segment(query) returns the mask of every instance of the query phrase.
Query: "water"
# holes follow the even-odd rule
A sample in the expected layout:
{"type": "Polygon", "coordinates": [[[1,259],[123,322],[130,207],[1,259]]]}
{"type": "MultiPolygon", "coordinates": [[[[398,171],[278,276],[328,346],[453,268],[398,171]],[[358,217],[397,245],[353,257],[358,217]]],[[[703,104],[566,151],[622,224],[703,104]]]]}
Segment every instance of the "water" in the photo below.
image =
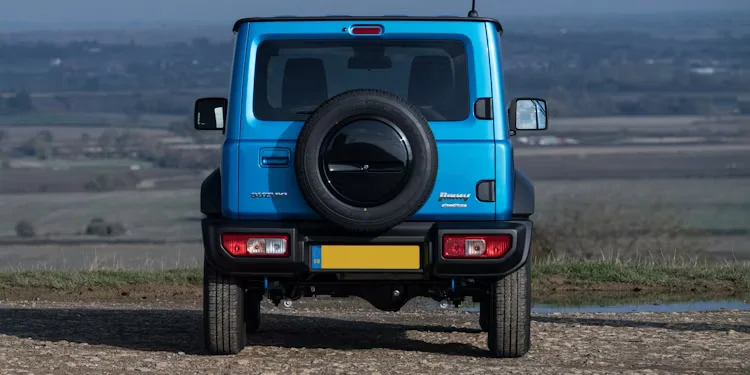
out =
{"type": "MultiPolygon", "coordinates": [[[[555,304],[535,303],[532,307],[532,312],[537,313],[612,313],[635,312],[657,312],[664,313],[673,312],[706,311],[737,310],[750,311],[750,299],[740,298],[728,298],[730,299],[706,300],[680,301],[673,301],[665,303],[657,302],[647,302],[629,303],[626,298],[621,303],[609,301],[605,304],[588,303],[586,304],[555,304]]],[[[476,305],[460,309],[463,311],[472,312],[479,312],[479,307],[476,305]]]]}
{"type": "MultiPolygon", "coordinates": [[[[750,311],[750,293],[695,293],[681,294],[659,293],[652,294],[628,292],[624,293],[610,292],[571,292],[534,296],[532,304],[532,312],[544,314],[553,313],[618,313],[641,312],[668,313],[717,311],[732,310],[750,311]]],[[[405,309],[448,310],[456,311],[451,303],[445,300],[445,307],[441,308],[440,303],[428,298],[415,298],[408,303],[405,309]]],[[[479,304],[467,299],[457,310],[463,312],[479,313],[479,304]]],[[[366,301],[355,298],[348,301],[355,300],[364,307],[371,307],[366,301]]],[[[317,297],[318,302],[337,300],[329,297],[317,297]]]]}
{"type": "Polygon", "coordinates": [[[717,311],[725,309],[729,310],[733,309],[750,311],[750,301],[732,300],[717,300],[715,301],[703,301],[676,303],[654,304],[628,304],[604,306],[555,306],[540,304],[532,306],[532,312],[541,313],[551,313],[555,312],[566,313],[603,313],[610,312],[614,313],[625,312],[677,312],[700,311],[717,311]]]}

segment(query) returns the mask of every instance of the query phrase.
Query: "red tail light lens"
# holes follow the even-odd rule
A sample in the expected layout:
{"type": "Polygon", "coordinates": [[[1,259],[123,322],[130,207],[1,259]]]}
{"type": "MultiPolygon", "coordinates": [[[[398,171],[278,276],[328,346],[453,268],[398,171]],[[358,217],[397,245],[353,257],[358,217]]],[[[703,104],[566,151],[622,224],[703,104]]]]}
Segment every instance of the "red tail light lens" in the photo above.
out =
{"type": "Polygon", "coordinates": [[[477,235],[444,235],[442,240],[443,258],[499,258],[507,254],[512,245],[512,235],[493,235],[489,236],[477,235]]]}
{"type": "Polygon", "coordinates": [[[378,26],[355,26],[350,29],[351,34],[356,35],[379,35],[383,33],[383,31],[382,27],[378,26]]]}
{"type": "Polygon", "coordinates": [[[241,234],[223,233],[221,236],[221,242],[223,247],[230,255],[240,257],[275,257],[288,256],[289,252],[288,247],[288,236],[275,234],[241,234]]]}

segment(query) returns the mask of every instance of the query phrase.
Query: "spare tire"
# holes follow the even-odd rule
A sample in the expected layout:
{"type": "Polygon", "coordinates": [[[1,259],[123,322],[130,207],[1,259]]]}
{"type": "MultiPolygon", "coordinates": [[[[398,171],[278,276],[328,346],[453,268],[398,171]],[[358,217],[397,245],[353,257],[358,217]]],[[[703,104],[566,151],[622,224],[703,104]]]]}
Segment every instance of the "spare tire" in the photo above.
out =
{"type": "Polygon", "coordinates": [[[305,122],[298,139],[295,154],[295,173],[302,194],[306,201],[321,217],[342,228],[356,232],[382,232],[394,227],[414,215],[424,204],[432,192],[436,179],[438,167],[437,146],[428,122],[420,111],[403,99],[386,91],[367,89],[346,91],[331,98],[319,106],[305,122]]]}

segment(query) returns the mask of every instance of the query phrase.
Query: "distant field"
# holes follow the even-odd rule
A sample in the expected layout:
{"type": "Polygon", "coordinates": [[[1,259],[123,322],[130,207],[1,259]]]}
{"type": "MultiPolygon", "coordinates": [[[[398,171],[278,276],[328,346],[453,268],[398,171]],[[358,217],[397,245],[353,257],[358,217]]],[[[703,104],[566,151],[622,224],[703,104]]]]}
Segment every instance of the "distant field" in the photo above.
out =
{"type": "Polygon", "coordinates": [[[199,210],[198,189],[154,191],[127,191],[108,193],[68,193],[0,195],[0,211],[14,213],[0,217],[0,236],[13,235],[16,222],[21,219],[31,220],[39,233],[52,233],[71,234],[81,231],[92,217],[101,217],[105,219],[124,223],[133,237],[165,239],[199,238],[199,234],[195,231],[200,214],[199,210]]]}
{"type": "MultiPolygon", "coordinates": [[[[750,100],[750,92],[723,92],[719,91],[720,92],[660,92],[657,94],[661,97],[692,98],[705,98],[709,100],[718,97],[735,97],[740,101],[750,100]]],[[[612,98],[617,99],[637,100],[645,96],[654,95],[653,93],[625,92],[623,93],[608,93],[612,98]]]]}
{"type": "MultiPolygon", "coordinates": [[[[32,157],[14,158],[9,160],[10,168],[20,168],[15,170],[17,172],[30,172],[26,168],[36,171],[40,174],[46,174],[51,171],[63,170],[75,172],[79,169],[89,170],[94,169],[99,169],[105,171],[111,168],[113,172],[119,169],[124,168],[128,169],[134,166],[141,168],[152,168],[154,163],[143,161],[123,158],[101,159],[75,159],[71,160],[57,159],[40,160],[32,157]]],[[[12,171],[3,171],[10,173],[12,171]]]]}
{"type": "Polygon", "coordinates": [[[0,126],[5,125],[28,126],[64,126],[87,127],[110,127],[114,126],[118,127],[133,128],[141,127],[150,128],[165,128],[170,122],[186,120],[188,116],[188,108],[184,116],[172,115],[145,114],[135,118],[129,117],[123,113],[80,113],[72,112],[50,113],[33,113],[21,115],[0,115],[0,126]]]}
{"type": "MultiPolygon", "coordinates": [[[[632,259],[653,257],[676,258],[706,257],[714,259],[750,260],[750,197],[747,193],[750,179],[702,180],[660,180],[536,181],[537,211],[536,219],[538,254],[546,256],[585,258],[627,258],[632,259]]],[[[92,216],[122,222],[130,233],[124,238],[181,241],[172,245],[100,243],[79,246],[0,244],[0,263],[21,265],[64,262],[74,266],[95,258],[109,264],[115,263],[135,267],[146,260],[155,264],[174,264],[176,256],[192,265],[200,257],[199,192],[195,189],[164,191],[128,191],[98,194],[75,193],[67,194],[28,194],[0,195],[0,211],[13,214],[0,216],[0,237],[13,236],[15,223],[21,219],[31,220],[39,233],[73,234],[81,231],[92,216]]]]}
{"type": "MultiPolygon", "coordinates": [[[[558,135],[603,134],[629,136],[656,134],[676,136],[691,134],[736,136],[750,132],[750,116],[724,116],[719,118],[695,115],[697,116],[624,116],[577,118],[568,118],[550,117],[549,131],[542,133],[525,133],[521,135],[558,135]]],[[[16,116],[0,115],[0,128],[16,132],[26,127],[35,131],[46,129],[58,133],[63,137],[75,137],[85,132],[93,136],[111,128],[147,130],[157,132],[164,132],[168,124],[175,121],[186,121],[189,117],[190,108],[185,107],[185,115],[169,115],[147,114],[132,118],[123,113],[116,112],[108,113],[82,113],[72,112],[50,113],[34,113],[16,116]],[[4,126],[15,126],[9,129],[4,126]]],[[[152,133],[158,135],[165,133],[152,133]]]]}
{"type": "MultiPolygon", "coordinates": [[[[148,163],[123,160],[104,160],[99,164],[95,161],[89,161],[85,168],[75,162],[51,162],[59,168],[41,169],[37,168],[2,169],[2,178],[0,178],[0,190],[2,194],[27,192],[31,193],[58,192],[63,195],[78,192],[83,193],[85,184],[100,177],[105,176],[110,179],[124,181],[117,187],[123,189],[134,189],[139,181],[150,184],[152,180],[157,188],[163,188],[159,181],[169,182],[171,188],[195,188],[200,186],[203,172],[194,170],[171,168],[146,168],[132,172],[129,166],[134,164],[148,166],[148,163]],[[66,169],[66,165],[72,169],[66,169]]],[[[124,193],[127,194],[140,194],[139,190],[124,193]]]]}
{"type": "Polygon", "coordinates": [[[674,136],[688,131],[701,130],[708,132],[731,132],[750,128],[750,116],[745,115],[714,117],[690,115],[682,116],[624,116],[577,118],[561,118],[551,117],[549,121],[549,132],[562,132],[585,131],[609,132],[626,130],[641,133],[662,132],[666,130],[670,131],[674,136]]]}
{"type": "MultiPolygon", "coordinates": [[[[105,132],[114,130],[118,131],[127,130],[123,127],[119,126],[79,126],[57,125],[0,125],[0,130],[4,131],[8,134],[10,142],[15,142],[24,141],[39,133],[41,131],[49,131],[52,135],[55,141],[65,142],[68,141],[78,141],[84,133],[89,135],[92,139],[96,139],[105,132]]],[[[139,132],[150,137],[163,137],[171,134],[166,128],[166,123],[163,129],[153,128],[141,128],[133,129],[139,132]]]]}
{"type": "MultiPolygon", "coordinates": [[[[517,166],[535,181],[537,201],[537,254],[544,256],[588,258],[637,258],[642,256],[685,257],[705,256],[714,259],[750,260],[750,194],[750,151],[673,152],[656,154],[634,153],[631,146],[617,148],[618,153],[599,154],[572,152],[568,155],[536,155],[553,151],[545,147],[517,149],[517,166]]],[[[178,254],[181,263],[200,261],[199,191],[201,175],[186,170],[153,168],[130,172],[127,163],[103,164],[65,170],[7,169],[1,172],[0,191],[19,193],[0,195],[0,211],[10,214],[0,216],[0,237],[14,236],[14,227],[19,219],[31,220],[38,232],[70,236],[81,231],[92,217],[122,222],[128,230],[127,240],[186,241],[167,245],[102,242],[68,246],[51,242],[41,245],[0,242],[0,263],[25,265],[45,263],[80,265],[89,263],[92,258],[136,268],[145,262],[173,265],[178,254]],[[136,173],[150,185],[155,180],[157,190],[147,189],[94,194],[74,193],[23,194],[46,184],[60,184],[62,191],[75,191],[99,173],[136,173]]],[[[680,133],[692,129],[734,137],[738,129],[750,129],[750,117],[731,118],[728,125],[700,116],[651,116],[568,119],[551,119],[550,133],[583,131],[616,133],[626,129],[630,135],[652,132],[680,133]]],[[[84,131],[95,138],[106,126],[64,126],[52,125],[54,138],[77,137],[84,131]]],[[[36,134],[42,127],[4,127],[15,137],[36,134]]],[[[102,118],[121,119],[125,116],[113,114],[102,118]]],[[[152,128],[150,134],[163,134],[163,130],[152,128]]],[[[168,118],[152,117],[161,121],[168,118]]]]}
{"type": "Polygon", "coordinates": [[[122,90],[100,91],[85,91],[81,90],[71,91],[30,92],[32,99],[63,97],[91,97],[114,96],[152,95],[194,94],[198,95],[206,91],[226,91],[226,88],[217,88],[195,89],[186,88],[182,89],[164,89],[142,90],[122,90]]]}
{"type": "Polygon", "coordinates": [[[538,232],[551,237],[549,246],[560,256],[609,257],[627,255],[632,252],[671,257],[694,256],[699,255],[717,258],[750,260],[750,196],[747,192],[750,185],[750,178],[728,179],[668,179],[572,181],[536,181],[538,232]]]}
{"type": "MultiPolygon", "coordinates": [[[[750,115],[725,115],[718,117],[701,115],[629,116],[585,117],[555,117],[553,114],[550,118],[550,130],[576,128],[602,128],[623,127],[632,128],[637,131],[647,131],[651,128],[683,128],[687,126],[698,126],[711,124],[718,125],[737,125],[750,126],[750,115]]],[[[190,108],[185,107],[185,115],[143,114],[135,122],[124,113],[114,112],[93,113],[89,112],[40,112],[21,115],[0,115],[0,125],[29,125],[42,126],[49,125],[92,126],[131,125],[137,127],[160,127],[172,121],[186,120],[189,116],[190,108]]],[[[76,94],[84,96],[88,95],[105,96],[130,95],[128,92],[120,93],[88,93],[82,92],[76,94]]],[[[43,93],[37,93],[33,95],[46,95],[43,93]]],[[[196,95],[205,90],[194,93],[196,95]]]]}
{"type": "MultiPolygon", "coordinates": [[[[588,211],[588,215],[609,213],[608,209],[617,208],[618,219],[645,220],[644,214],[652,208],[658,208],[687,221],[690,228],[705,230],[728,231],[748,230],[750,219],[750,196],[747,189],[750,184],[750,178],[717,180],[688,179],[682,180],[603,180],[581,181],[536,181],[537,217],[541,222],[549,220],[563,212],[579,208],[586,209],[599,207],[600,211],[588,211]]],[[[97,194],[85,193],[19,194],[0,195],[0,209],[14,214],[0,216],[0,235],[11,235],[16,221],[22,217],[32,220],[41,231],[60,232],[79,230],[92,216],[101,216],[126,223],[134,236],[178,238],[185,235],[194,235],[194,222],[187,220],[201,217],[198,211],[199,193],[197,186],[179,190],[149,191],[123,191],[97,194]]]]}

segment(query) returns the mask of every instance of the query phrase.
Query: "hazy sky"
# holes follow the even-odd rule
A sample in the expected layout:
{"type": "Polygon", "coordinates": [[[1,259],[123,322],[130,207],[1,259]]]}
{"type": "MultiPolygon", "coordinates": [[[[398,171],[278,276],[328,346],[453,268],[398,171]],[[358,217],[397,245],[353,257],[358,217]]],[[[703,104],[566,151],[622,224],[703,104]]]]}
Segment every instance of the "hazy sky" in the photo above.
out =
{"type": "MultiPolygon", "coordinates": [[[[64,28],[114,26],[138,23],[146,25],[152,24],[197,23],[212,24],[229,23],[241,17],[278,15],[311,15],[334,14],[373,15],[391,14],[466,15],[472,0],[271,0],[267,1],[259,0],[0,0],[0,28],[8,29],[49,27],[64,28]]],[[[477,0],[477,7],[482,15],[506,18],[513,15],[552,14],[570,13],[579,14],[606,13],[613,14],[663,12],[675,11],[750,10],[750,0],[526,0],[477,0]]]]}

